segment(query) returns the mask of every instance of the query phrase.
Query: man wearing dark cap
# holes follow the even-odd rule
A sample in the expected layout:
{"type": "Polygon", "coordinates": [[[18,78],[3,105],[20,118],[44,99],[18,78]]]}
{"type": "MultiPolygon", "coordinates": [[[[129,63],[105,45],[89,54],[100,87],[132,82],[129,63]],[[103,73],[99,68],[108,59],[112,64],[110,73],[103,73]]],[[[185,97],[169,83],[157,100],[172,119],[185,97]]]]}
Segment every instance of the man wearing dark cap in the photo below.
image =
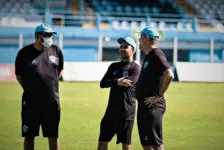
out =
{"type": "Polygon", "coordinates": [[[162,132],[162,121],[163,115],[166,109],[166,102],[164,96],[164,94],[168,88],[174,76],[172,71],[169,65],[163,52],[157,46],[159,36],[158,32],[155,28],[148,26],[141,31],[141,35],[139,39],[139,44],[140,42],[139,48],[145,52],[146,56],[145,56],[138,81],[136,85],[136,95],[138,102],[138,109],[137,118],[138,128],[141,144],[145,150],[164,150],[162,132]]]}
{"type": "Polygon", "coordinates": [[[135,84],[139,76],[140,70],[140,66],[133,61],[133,55],[136,49],[136,45],[133,39],[129,37],[119,38],[118,42],[120,45],[120,55],[123,61],[112,63],[105,74],[100,83],[100,88],[106,88],[110,87],[110,95],[108,105],[104,116],[101,122],[100,129],[99,141],[98,146],[98,150],[108,150],[108,144],[116,133],[117,137],[117,144],[122,143],[122,150],[131,150],[131,138],[134,121],[136,105],[135,88],[135,84]]]}
{"type": "Polygon", "coordinates": [[[43,135],[44,137],[48,137],[49,145],[50,150],[60,150],[60,147],[58,137],[58,130],[60,119],[60,112],[59,89],[59,84],[58,79],[62,76],[63,64],[63,55],[61,49],[55,45],[53,45],[53,37],[56,32],[47,24],[44,23],[37,26],[35,32],[35,42],[21,49],[18,53],[16,58],[15,67],[15,71],[16,77],[19,83],[23,89],[22,104],[22,136],[25,137],[24,142],[24,150],[34,150],[34,144],[35,136],[39,136],[39,129],[41,124],[43,135]]]}

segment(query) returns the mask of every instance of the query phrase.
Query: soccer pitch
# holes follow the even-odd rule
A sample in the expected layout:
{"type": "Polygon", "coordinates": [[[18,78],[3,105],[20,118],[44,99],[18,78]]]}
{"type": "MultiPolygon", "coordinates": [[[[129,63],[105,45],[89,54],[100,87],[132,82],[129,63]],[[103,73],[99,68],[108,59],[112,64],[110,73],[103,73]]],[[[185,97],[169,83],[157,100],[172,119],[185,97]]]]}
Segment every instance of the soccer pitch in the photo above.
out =
{"type": "MultiPolygon", "coordinates": [[[[163,122],[164,141],[166,150],[224,150],[224,84],[208,83],[177,83],[173,82],[166,94],[167,108],[163,122]]],[[[67,82],[60,82],[61,113],[60,134],[61,150],[92,150],[96,149],[97,145],[100,123],[106,108],[108,100],[109,89],[99,89],[99,83],[67,82]]],[[[16,82],[0,82],[0,150],[23,150],[23,138],[21,138],[21,98],[22,90],[16,82]]],[[[35,142],[36,150],[47,150],[48,146],[47,139],[42,138],[42,135],[40,131],[40,137],[37,137],[35,142]]],[[[133,130],[132,143],[133,150],[141,150],[141,147],[137,130],[136,122],[133,130]]],[[[116,138],[115,136],[109,145],[109,150],[117,150],[121,149],[121,144],[115,145],[116,138]]]]}

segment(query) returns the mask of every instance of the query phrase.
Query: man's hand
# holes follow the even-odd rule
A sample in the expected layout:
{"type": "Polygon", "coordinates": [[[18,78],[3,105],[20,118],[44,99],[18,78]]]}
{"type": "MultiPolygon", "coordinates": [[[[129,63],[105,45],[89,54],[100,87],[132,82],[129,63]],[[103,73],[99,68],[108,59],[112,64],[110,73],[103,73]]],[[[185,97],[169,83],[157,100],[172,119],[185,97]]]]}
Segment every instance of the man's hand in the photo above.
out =
{"type": "Polygon", "coordinates": [[[122,77],[117,80],[117,84],[120,86],[125,86],[126,87],[131,86],[132,81],[128,79],[124,79],[127,77],[122,77]]]}
{"type": "Polygon", "coordinates": [[[149,105],[147,106],[150,107],[154,104],[158,102],[158,101],[162,99],[162,97],[160,96],[151,96],[153,97],[149,97],[145,98],[145,102],[144,100],[145,105],[149,105]]]}

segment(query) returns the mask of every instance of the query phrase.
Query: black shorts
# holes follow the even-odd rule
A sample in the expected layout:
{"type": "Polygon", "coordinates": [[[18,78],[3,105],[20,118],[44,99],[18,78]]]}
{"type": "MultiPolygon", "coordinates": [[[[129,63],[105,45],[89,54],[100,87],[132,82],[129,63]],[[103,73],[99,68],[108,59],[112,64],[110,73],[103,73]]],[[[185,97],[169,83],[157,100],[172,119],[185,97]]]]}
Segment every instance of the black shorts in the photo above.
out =
{"type": "Polygon", "coordinates": [[[43,137],[50,137],[57,138],[58,136],[58,130],[60,119],[60,110],[57,102],[55,101],[54,103],[43,106],[39,106],[36,104],[30,104],[29,102],[23,101],[22,108],[22,114],[21,112],[22,120],[22,137],[28,137],[39,136],[39,129],[41,124],[42,129],[43,137]]]}
{"type": "Polygon", "coordinates": [[[119,144],[120,142],[126,144],[131,144],[132,128],[133,130],[134,121],[132,120],[116,119],[112,119],[108,117],[104,117],[101,122],[100,131],[99,141],[103,142],[107,142],[111,141],[114,135],[116,134],[117,136],[117,140],[116,144],[119,144]]]}
{"type": "Polygon", "coordinates": [[[163,144],[162,127],[162,121],[165,110],[156,108],[149,108],[143,104],[139,104],[141,105],[138,105],[137,119],[138,128],[141,144],[143,146],[148,146],[153,145],[157,146],[163,144]]]}

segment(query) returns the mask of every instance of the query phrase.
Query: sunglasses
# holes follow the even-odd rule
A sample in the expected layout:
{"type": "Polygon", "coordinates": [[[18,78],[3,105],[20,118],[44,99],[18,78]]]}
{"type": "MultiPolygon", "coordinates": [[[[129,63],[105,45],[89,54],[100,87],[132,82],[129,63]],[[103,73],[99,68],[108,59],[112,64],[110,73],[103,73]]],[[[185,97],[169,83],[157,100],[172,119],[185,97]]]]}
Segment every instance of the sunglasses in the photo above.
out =
{"type": "Polygon", "coordinates": [[[124,48],[125,49],[129,48],[129,45],[122,46],[121,44],[120,49],[124,48]]]}
{"type": "Polygon", "coordinates": [[[53,35],[53,33],[49,33],[43,32],[39,34],[43,37],[52,37],[53,35]]]}

